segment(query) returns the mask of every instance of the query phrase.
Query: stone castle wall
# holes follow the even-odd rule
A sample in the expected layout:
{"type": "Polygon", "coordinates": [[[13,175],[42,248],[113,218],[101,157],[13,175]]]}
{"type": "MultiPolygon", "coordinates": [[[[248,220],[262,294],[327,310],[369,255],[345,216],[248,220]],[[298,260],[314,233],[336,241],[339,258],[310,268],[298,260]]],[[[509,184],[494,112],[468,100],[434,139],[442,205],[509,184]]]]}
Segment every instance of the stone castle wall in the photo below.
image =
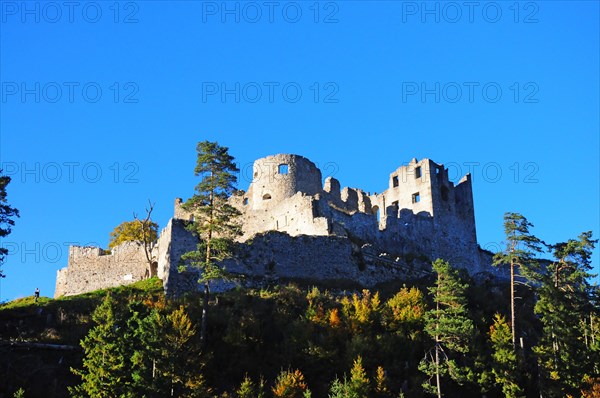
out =
{"type": "Polygon", "coordinates": [[[68,266],[58,271],[55,292],[55,297],[79,294],[95,290],[129,284],[149,277],[151,271],[144,252],[142,244],[135,242],[126,242],[114,248],[109,254],[97,247],[90,247],[70,246],[69,251],[68,266]]]}
{"type": "MultiPolygon", "coordinates": [[[[448,178],[448,169],[428,159],[414,160],[389,174],[388,189],[380,193],[371,194],[355,188],[341,188],[339,181],[329,176],[322,185],[320,170],[309,160],[299,155],[275,155],[256,160],[253,168],[254,178],[247,191],[238,192],[230,198],[230,203],[240,210],[243,233],[239,238],[235,258],[224,263],[228,271],[254,278],[284,278],[350,282],[370,287],[382,282],[419,277],[430,270],[430,262],[438,257],[448,260],[455,266],[465,268],[473,275],[483,272],[494,274],[489,254],[481,251],[477,246],[471,180],[468,174],[455,186],[448,178]]],[[[99,248],[74,248],[67,267],[57,273],[57,295],[72,294],[133,282],[148,275],[145,257],[141,245],[131,244],[115,249],[112,255],[103,255],[99,248]]],[[[182,254],[195,249],[198,241],[185,227],[194,216],[182,209],[182,199],[176,199],[174,216],[162,231],[153,249],[158,277],[162,279],[167,295],[177,295],[198,289],[199,271],[184,266],[181,273],[182,254]]]]}
{"type": "Polygon", "coordinates": [[[174,218],[169,221],[167,225],[161,232],[157,242],[157,247],[158,277],[162,280],[165,291],[167,295],[178,295],[186,291],[194,291],[198,286],[198,281],[199,275],[188,268],[186,271],[180,272],[179,267],[185,264],[181,257],[182,255],[197,248],[198,240],[186,228],[187,221],[174,218]]]}

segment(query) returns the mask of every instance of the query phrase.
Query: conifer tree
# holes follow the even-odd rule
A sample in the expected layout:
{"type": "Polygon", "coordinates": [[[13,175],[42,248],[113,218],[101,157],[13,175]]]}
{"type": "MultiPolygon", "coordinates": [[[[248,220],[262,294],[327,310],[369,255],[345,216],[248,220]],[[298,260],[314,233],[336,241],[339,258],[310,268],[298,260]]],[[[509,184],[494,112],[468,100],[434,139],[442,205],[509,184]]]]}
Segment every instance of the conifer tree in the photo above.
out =
{"type": "Polygon", "coordinates": [[[307,392],[310,394],[303,374],[297,369],[293,371],[289,370],[282,370],[278,376],[275,385],[272,389],[273,394],[275,398],[301,398],[305,397],[307,392]]]}
{"type": "Polygon", "coordinates": [[[142,388],[138,394],[142,397],[143,387],[146,387],[146,395],[159,397],[168,396],[191,397],[210,397],[209,390],[201,372],[202,366],[195,339],[196,331],[194,325],[182,306],[165,315],[156,309],[143,319],[136,334],[144,348],[135,353],[133,370],[134,374],[144,373],[140,384],[142,388]]]}
{"type": "Polygon", "coordinates": [[[468,316],[465,293],[468,285],[461,281],[457,270],[453,268],[445,261],[438,259],[433,263],[433,269],[437,275],[435,286],[429,288],[435,307],[427,312],[425,316],[425,331],[433,340],[433,348],[427,352],[418,368],[430,378],[422,384],[426,391],[436,395],[441,398],[442,394],[441,382],[444,377],[448,376],[460,384],[465,380],[468,369],[461,367],[459,361],[460,355],[465,354],[469,351],[469,343],[474,335],[474,324],[468,316]]]}
{"type": "MultiPolygon", "coordinates": [[[[19,211],[8,204],[6,199],[7,195],[6,188],[11,181],[10,177],[2,175],[2,170],[0,170],[0,238],[3,238],[7,236],[11,233],[12,226],[14,226],[14,218],[19,216],[19,211]]],[[[2,272],[1,267],[9,250],[4,247],[0,247],[0,279],[5,276],[2,272]]]]}
{"type": "Polygon", "coordinates": [[[256,392],[256,388],[255,384],[252,380],[248,375],[246,375],[239,388],[236,392],[236,397],[239,398],[256,398],[257,393],[256,392]]]}
{"type": "Polygon", "coordinates": [[[529,229],[534,226],[523,216],[517,213],[507,212],[504,216],[504,227],[506,239],[504,251],[496,253],[494,257],[493,266],[499,266],[504,265],[510,267],[510,285],[511,301],[510,306],[511,316],[510,320],[513,350],[516,349],[516,325],[515,302],[515,273],[520,270],[525,276],[531,275],[532,272],[536,272],[536,264],[535,255],[541,251],[541,241],[530,233],[529,229]]]}
{"type": "Polygon", "coordinates": [[[375,386],[375,397],[380,398],[387,398],[391,396],[387,383],[388,383],[387,377],[385,371],[383,367],[379,366],[376,371],[375,386]]]}
{"type": "Polygon", "coordinates": [[[590,285],[591,275],[591,255],[597,241],[592,239],[592,231],[582,233],[577,239],[571,239],[566,242],[550,245],[554,260],[539,276],[541,283],[538,291],[539,299],[535,306],[535,311],[540,317],[543,327],[541,342],[534,348],[534,352],[538,355],[542,381],[541,388],[545,395],[551,397],[576,396],[584,384],[584,380],[590,376],[597,376],[598,372],[597,365],[600,361],[599,351],[586,340],[586,331],[585,320],[592,314],[598,315],[600,311],[595,301],[598,293],[597,287],[590,285]]]}
{"type": "Polygon", "coordinates": [[[124,337],[124,323],[116,310],[114,300],[109,293],[92,315],[92,320],[96,325],[81,342],[85,355],[83,362],[83,369],[79,370],[72,369],[73,373],[81,377],[82,383],[75,387],[70,387],[69,390],[74,397],[92,397],[97,398],[134,397],[131,386],[130,368],[128,361],[130,354],[128,345],[124,337]]]}
{"type": "Polygon", "coordinates": [[[368,378],[365,370],[362,364],[362,357],[358,356],[353,362],[353,366],[350,373],[350,384],[351,390],[357,397],[362,398],[368,398],[370,390],[369,385],[370,382],[368,378]]]}
{"type": "Polygon", "coordinates": [[[329,391],[329,398],[370,398],[370,382],[362,365],[362,358],[359,356],[354,360],[350,375],[349,381],[346,376],[341,380],[337,378],[333,381],[329,391]]]}
{"type": "Polygon", "coordinates": [[[353,391],[351,386],[345,374],[343,380],[336,378],[332,383],[330,388],[328,398],[359,398],[357,394],[353,391]]]}
{"type": "Polygon", "coordinates": [[[234,159],[228,152],[228,148],[220,146],[217,142],[202,141],[197,144],[197,163],[194,171],[196,176],[200,176],[201,180],[195,187],[195,194],[183,204],[183,208],[194,215],[194,220],[189,229],[201,239],[196,251],[185,253],[182,259],[201,270],[200,282],[204,284],[204,294],[200,336],[201,344],[204,347],[206,340],[207,315],[210,291],[210,282],[216,279],[226,278],[227,274],[219,262],[232,255],[232,241],[240,232],[240,225],[238,219],[240,212],[228,203],[228,199],[234,192],[239,170],[235,164],[234,159]]]}
{"type": "Polygon", "coordinates": [[[519,383],[519,378],[517,372],[517,356],[512,344],[511,331],[505,317],[497,313],[494,318],[494,323],[490,328],[489,333],[493,351],[492,355],[493,359],[492,371],[495,377],[496,383],[500,385],[503,393],[506,398],[516,398],[524,396],[524,392],[519,383]]]}

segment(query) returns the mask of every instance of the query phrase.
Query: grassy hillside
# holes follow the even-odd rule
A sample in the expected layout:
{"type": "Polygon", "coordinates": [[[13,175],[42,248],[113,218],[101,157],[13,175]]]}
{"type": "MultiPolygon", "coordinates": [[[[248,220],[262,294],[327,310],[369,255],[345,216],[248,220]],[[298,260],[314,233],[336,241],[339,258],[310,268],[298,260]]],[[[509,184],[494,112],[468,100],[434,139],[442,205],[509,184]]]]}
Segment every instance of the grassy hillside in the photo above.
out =
{"type": "Polygon", "coordinates": [[[82,353],[79,343],[91,327],[91,314],[109,292],[122,302],[141,299],[158,300],[163,296],[162,282],[156,277],[127,286],[97,291],[85,294],[54,299],[41,297],[36,304],[32,296],[19,299],[0,305],[0,395],[14,392],[19,387],[25,387],[28,397],[66,397],[66,386],[76,384],[77,380],[68,369],[81,363],[82,353]]]}

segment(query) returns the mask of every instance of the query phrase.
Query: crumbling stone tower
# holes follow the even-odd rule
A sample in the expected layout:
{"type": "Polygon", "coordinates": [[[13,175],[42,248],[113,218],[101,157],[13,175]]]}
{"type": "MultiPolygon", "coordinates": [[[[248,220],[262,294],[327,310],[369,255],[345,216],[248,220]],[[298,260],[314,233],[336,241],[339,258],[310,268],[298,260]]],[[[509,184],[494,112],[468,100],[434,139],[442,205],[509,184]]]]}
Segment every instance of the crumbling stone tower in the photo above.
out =
{"type": "Polygon", "coordinates": [[[408,165],[402,166],[390,174],[388,189],[382,193],[371,196],[374,211],[382,211],[380,224],[384,229],[395,224],[394,219],[401,220],[398,233],[402,235],[402,227],[410,227],[415,215],[430,219],[431,227],[420,226],[421,229],[431,229],[422,238],[415,237],[430,246],[431,258],[441,257],[456,264],[467,264],[473,267],[478,267],[478,248],[477,244],[471,178],[470,174],[465,175],[456,186],[448,179],[448,170],[429,159],[413,159],[408,165]]]}

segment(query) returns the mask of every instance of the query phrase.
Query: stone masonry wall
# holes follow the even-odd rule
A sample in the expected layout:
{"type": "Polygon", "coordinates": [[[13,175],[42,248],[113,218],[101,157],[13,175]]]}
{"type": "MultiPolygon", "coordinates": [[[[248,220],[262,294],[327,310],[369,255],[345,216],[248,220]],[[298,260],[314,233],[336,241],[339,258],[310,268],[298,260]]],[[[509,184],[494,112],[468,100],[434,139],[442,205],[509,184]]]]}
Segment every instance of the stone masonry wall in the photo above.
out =
{"type": "Polygon", "coordinates": [[[186,291],[195,291],[198,287],[198,273],[188,268],[187,271],[179,272],[179,267],[184,264],[181,258],[182,255],[197,248],[198,239],[185,228],[187,220],[171,219],[166,226],[161,232],[156,245],[158,249],[157,257],[158,265],[158,277],[162,280],[166,295],[178,295],[186,291]]]}
{"type": "Polygon", "coordinates": [[[57,271],[57,279],[55,293],[55,297],[79,294],[95,290],[129,284],[149,277],[150,271],[145,255],[142,244],[135,242],[126,242],[112,249],[111,254],[106,254],[101,248],[73,246],[69,247],[69,255],[67,267],[57,271]]]}
{"type": "MultiPolygon", "coordinates": [[[[355,188],[341,188],[339,181],[330,177],[321,186],[321,172],[311,161],[301,156],[280,154],[259,159],[254,164],[254,179],[247,192],[239,191],[230,198],[230,203],[242,212],[243,235],[238,239],[237,255],[224,263],[228,270],[251,278],[282,278],[351,283],[367,287],[394,280],[416,278],[428,274],[432,260],[439,257],[468,270],[471,275],[486,273],[501,277],[503,273],[492,268],[490,254],[480,250],[477,244],[470,175],[465,176],[456,186],[448,180],[447,169],[428,159],[414,160],[389,174],[388,189],[381,193],[372,195],[355,188]]],[[[56,296],[82,293],[87,291],[130,283],[148,277],[148,268],[142,245],[135,243],[126,243],[114,249],[112,254],[106,254],[99,248],[71,247],[68,267],[57,272],[56,296]]],[[[198,289],[199,270],[186,267],[180,272],[182,254],[196,249],[197,238],[185,228],[194,216],[181,208],[182,200],[176,198],[173,218],[162,231],[153,248],[153,257],[157,264],[156,274],[162,279],[167,295],[174,296],[198,289]]],[[[220,282],[217,290],[225,286],[220,282]]]]}

